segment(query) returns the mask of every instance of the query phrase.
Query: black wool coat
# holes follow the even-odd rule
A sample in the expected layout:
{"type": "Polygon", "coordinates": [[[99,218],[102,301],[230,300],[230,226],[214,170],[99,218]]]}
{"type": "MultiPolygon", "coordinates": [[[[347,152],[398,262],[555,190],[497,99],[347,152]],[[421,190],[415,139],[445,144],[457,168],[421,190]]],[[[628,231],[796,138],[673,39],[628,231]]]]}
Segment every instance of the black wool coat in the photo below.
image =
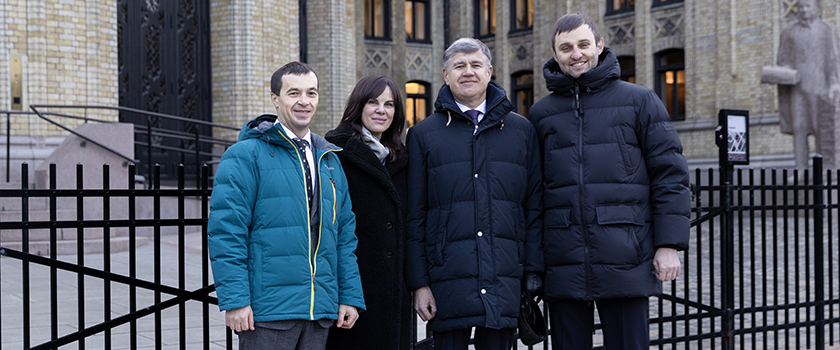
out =
{"type": "Polygon", "coordinates": [[[430,285],[437,307],[437,314],[427,326],[433,331],[445,331],[476,326],[497,329],[517,327],[520,301],[521,279],[525,271],[543,271],[543,260],[540,244],[542,236],[541,201],[542,183],[539,148],[536,131],[528,120],[515,113],[503,89],[491,81],[488,86],[486,98],[486,116],[476,127],[456,104],[447,85],[440,90],[433,114],[409,130],[407,141],[409,156],[409,179],[406,264],[407,285],[411,290],[430,285]]]}
{"type": "Polygon", "coordinates": [[[357,257],[367,309],[362,314],[351,330],[332,328],[329,335],[327,349],[367,349],[398,350],[409,349],[412,305],[410,295],[405,285],[403,276],[404,258],[406,176],[407,155],[404,150],[395,161],[387,161],[384,166],[364,142],[353,135],[352,127],[346,123],[327,133],[325,139],[344,149],[338,153],[348,182],[353,211],[356,216],[356,234],[358,238],[357,257]]]}

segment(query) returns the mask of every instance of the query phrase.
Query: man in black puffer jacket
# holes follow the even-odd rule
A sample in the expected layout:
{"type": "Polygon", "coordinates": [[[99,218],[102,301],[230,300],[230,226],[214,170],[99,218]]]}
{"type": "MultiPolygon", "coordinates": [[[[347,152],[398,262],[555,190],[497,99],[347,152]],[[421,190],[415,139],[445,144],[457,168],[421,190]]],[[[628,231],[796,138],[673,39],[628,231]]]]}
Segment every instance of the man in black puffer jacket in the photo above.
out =
{"type": "Polygon", "coordinates": [[[591,349],[594,323],[594,305],[598,307],[606,349],[645,349],[649,348],[648,325],[648,296],[661,293],[662,281],[671,281],[680,274],[680,263],[677,251],[687,249],[690,205],[687,168],[678,136],[659,97],[649,89],[618,80],[620,69],[617,59],[604,44],[593,21],[584,15],[571,14],[561,17],[555,24],[552,44],[553,58],[546,63],[543,70],[550,94],[539,101],[530,109],[529,116],[541,137],[545,183],[544,208],[545,298],[549,302],[552,349],[591,349]]]}
{"type": "Polygon", "coordinates": [[[538,138],[532,124],[520,115],[516,114],[503,89],[490,80],[492,70],[489,48],[477,39],[463,38],[454,42],[444,53],[444,79],[446,83],[439,92],[434,113],[409,130],[407,140],[408,154],[408,207],[406,253],[406,284],[415,294],[415,309],[433,333],[435,350],[467,350],[472,327],[476,327],[476,350],[509,350],[514,345],[523,274],[533,280],[543,271],[543,257],[540,249],[542,222],[540,218],[542,185],[538,138]]]}

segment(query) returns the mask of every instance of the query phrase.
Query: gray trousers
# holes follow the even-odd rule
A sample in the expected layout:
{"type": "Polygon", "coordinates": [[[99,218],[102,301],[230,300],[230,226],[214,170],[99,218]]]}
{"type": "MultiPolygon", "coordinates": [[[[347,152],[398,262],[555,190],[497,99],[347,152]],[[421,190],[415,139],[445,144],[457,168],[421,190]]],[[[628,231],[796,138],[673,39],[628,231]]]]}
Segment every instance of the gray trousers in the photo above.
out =
{"type": "Polygon", "coordinates": [[[268,322],[255,322],[255,330],[238,333],[240,350],[321,350],[325,349],[329,329],[333,324],[332,320],[323,319],[314,321],[304,320],[288,320],[268,322]]]}

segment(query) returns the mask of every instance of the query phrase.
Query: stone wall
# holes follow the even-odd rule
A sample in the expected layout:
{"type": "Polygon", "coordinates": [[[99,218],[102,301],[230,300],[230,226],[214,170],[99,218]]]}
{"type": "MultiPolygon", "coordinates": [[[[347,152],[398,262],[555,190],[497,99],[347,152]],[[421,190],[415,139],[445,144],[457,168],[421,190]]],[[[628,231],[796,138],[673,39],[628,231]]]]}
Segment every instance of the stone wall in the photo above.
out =
{"type": "MultiPolygon", "coordinates": [[[[29,111],[28,105],[60,104],[117,106],[118,86],[116,8],[115,3],[89,0],[65,0],[60,2],[41,0],[2,0],[0,4],[0,100],[0,109],[5,110],[11,109],[10,64],[13,58],[21,60],[23,111],[29,111]]],[[[12,135],[35,137],[58,135],[59,131],[46,123],[26,115],[12,116],[12,135]]],[[[115,120],[117,116],[111,112],[88,110],[87,116],[115,120]]],[[[51,112],[62,112],[83,115],[83,110],[67,110],[63,111],[52,109],[51,112]]],[[[61,122],[71,127],[79,123],[64,118],[61,122]]]]}

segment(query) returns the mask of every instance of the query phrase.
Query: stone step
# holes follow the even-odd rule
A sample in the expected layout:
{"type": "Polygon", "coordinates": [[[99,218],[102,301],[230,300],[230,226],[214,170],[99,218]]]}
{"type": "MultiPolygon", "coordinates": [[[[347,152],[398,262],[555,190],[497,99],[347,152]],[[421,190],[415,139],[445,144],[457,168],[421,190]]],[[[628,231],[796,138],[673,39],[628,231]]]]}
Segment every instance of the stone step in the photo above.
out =
{"type": "MultiPolygon", "coordinates": [[[[56,255],[62,255],[77,254],[77,240],[61,240],[56,243],[56,255]]],[[[83,247],[85,254],[98,254],[104,252],[104,240],[100,239],[85,239],[83,247]]],[[[29,252],[36,255],[45,256],[50,255],[50,245],[49,241],[29,241],[29,252]]],[[[127,251],[129,247],[129,237],[112,237],[110,240],[110,252],[116,252],[127,251]]],[[[1,242],[0,246],[11,249],[22,251],[22,244],[19,240],[18,242],[1,242]]],[[[152,237],[143,237],[136,237],[135,242],[137,247],[152,243],[152,237]]]]}

